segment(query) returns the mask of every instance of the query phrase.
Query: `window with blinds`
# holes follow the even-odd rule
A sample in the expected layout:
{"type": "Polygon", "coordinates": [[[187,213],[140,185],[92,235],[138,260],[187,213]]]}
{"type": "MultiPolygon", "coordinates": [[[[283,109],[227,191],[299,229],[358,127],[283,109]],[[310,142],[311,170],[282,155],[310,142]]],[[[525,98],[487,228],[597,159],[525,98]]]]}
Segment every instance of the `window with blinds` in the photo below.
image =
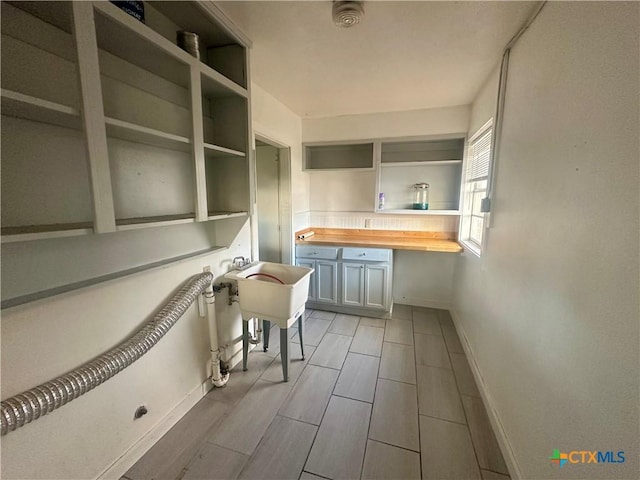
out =
{"type": "Polygon", "coordinates": [[[486,197],[491,159],[492,121],[489,121],[474,135],[470,139],[468,143],[466,166],[464,177],[462,218],[460,236],[460,240],[479,256],[482,249],[485,215],[481,210],[482,199],[486,197]]]}

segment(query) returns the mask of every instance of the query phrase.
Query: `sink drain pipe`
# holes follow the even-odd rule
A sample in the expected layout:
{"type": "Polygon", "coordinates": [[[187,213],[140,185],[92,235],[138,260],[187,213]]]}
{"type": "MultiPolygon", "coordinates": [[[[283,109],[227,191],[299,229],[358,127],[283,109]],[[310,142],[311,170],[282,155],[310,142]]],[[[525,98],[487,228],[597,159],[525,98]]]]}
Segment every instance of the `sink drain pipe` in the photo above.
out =
{"type": "MultiPolygon", "coordinates": [[[[60,377],[5,400],[1,402],[0,423],[2,436],[55,410],[95,388],[126,368],[143,356],[169,331],[197,298],[201,294],[211,288],[213,277],[212,272],[204,272],[190,278],[159,312],[140,329],[134,336],[90,362],[60,377]]],[[[217,332],[214,328],[215,339],[217,342],[217,332]]]]}
{"type": "Polygon", "coordinates": [[[229,377],[229,373],[227,367],[222,363],[217,328],[217,322],[215,310],[215,296],[213,287],[210,283],[204,292],[204,296],[207,307],[206,315],[208,320],[209,329],[211,360],[211,365],[212,373],[211,378],[212,384],[216,387],[224,387],[228,381],[229,377]]]}

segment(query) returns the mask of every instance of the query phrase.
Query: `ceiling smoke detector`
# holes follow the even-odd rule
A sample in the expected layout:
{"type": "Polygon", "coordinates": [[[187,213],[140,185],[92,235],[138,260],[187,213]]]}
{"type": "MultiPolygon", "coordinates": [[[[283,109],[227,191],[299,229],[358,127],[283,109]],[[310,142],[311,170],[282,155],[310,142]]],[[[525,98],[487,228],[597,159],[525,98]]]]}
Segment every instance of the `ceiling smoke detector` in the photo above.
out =
{"type": "Polygon", "coordinates": [[[335,25],[341,27],[351,27],[359,23],[361,18],[364,14],[364,10],[361,1],[339,1],[335,0],[332,9],[332,14],[335,25]]]}

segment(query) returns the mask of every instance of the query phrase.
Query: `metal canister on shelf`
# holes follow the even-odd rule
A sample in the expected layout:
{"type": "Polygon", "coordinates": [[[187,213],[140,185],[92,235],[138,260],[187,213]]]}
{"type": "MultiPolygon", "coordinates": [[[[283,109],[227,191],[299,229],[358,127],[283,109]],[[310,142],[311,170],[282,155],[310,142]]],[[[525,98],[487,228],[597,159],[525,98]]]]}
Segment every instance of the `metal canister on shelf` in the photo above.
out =
{"type": "Polygon", "coordinates": [[[197,34],[192,32],[184,31],[177,31],[177,45],[184,50],[194,57],[200,60],[199,42],[199,38],[197,34]]]}

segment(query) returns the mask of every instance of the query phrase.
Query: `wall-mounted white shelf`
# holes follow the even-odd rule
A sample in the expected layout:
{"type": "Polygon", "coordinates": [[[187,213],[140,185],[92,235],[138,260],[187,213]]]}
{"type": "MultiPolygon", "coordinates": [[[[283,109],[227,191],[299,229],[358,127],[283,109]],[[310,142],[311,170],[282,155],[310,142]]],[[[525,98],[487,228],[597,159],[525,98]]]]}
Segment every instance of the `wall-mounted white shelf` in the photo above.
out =
{"type": "Polygon", "coordinates": [[[462,159],[454,159],[452,160],[428,161],[395,162],[387,163],[382,163],[379,165],[383,168],[413,167],[425,167],[434,166],[432,167],[447,165],[453,165],[462,163],[462,159]]]}
{"type": "Polygon", "coordinates": [[[116,219],[117,231],[123,231],[145,228],[149,228],[172,225],[191,223],[195,223],[194,213],[186,213],[188,214],[170,215],[121,219],[116,219]]]}
{"type": "Polygon", "coordinates": [[[74,108],[6,89],[1,89],[1,111],[3,115],[34,121],[41,122],[74,129],[80,129],[81,125],[80,112],[74,108]]]}
{"type": "Polygon", "coordinates": [[[246,157],[245,153],[235,150],[207,143],[204,143],[205,155],[207,158],[228,157],[246,157]]]}
{"type": "Polygon", "coordinates": [[[107,136],[130,141],[178,151],[191,152],[191,142],[188,138],[137,125],[124,121],[108,117],[105,117],[107,136]]]}
{"type": "MultiPolygon", "coordinates": [[[[196,2],[157,1],[147,0],[144,4],[149,5],[171,20],[184,31],[194,32],[199,35],[200,57],[200,62],[207,67],[211,67],[218,73],[229,79],[242,88],[246,88],[248,76],[246,70],[246,51],[238,44],[243,42],[235,32],[231,32],[221,25],[213,25],[207,18],[206,7],[196,2]]],[[[175,41],[175,31],[165,30],[162,34],[171,41],[175,41]]]]}
{"type": "Polygon", "coordinates": [[[202,75],[202,90],[204,95],[208,97],[226,97],[235,95],[246,98],[248,97],[248,91],[206,65],[200,64],[199,68],[202,75]]]}
{"type": "Polygon", "coordinates": [[[246,216],[250,206],[249,167],[250,130],[247,45],[208,9],[195,2],[145,2],[146,24],[138,21],[110,2],[92,2],[3,2],[2,103],[3,186],[2,242],[9,242],[137,229],[246,216]],[[201,61],[175,45],[176,30],[194,31],[202,37],[201,61]]]}
{"type": "Polygon", "coordinates": [[[208,220],[217,220],[229,218],[235,218],[244,217],[248,216],[248,212],[227,212],[222,211],[218,212],[208,212],[208,220]]]}
{"type": "Polygon", "coordinates": [[[310,144],[303,145],[303,170],[311,172],[344,170],[355,171],[359,171],[374,170],[374,159],[376,148],[375,142],[354,142],[310,144]]]}
{"type": "Polygon", "coordinates": [[[85,235],[93,233],[93,225],[90,223],[78,223],[74,224],[65,224],[43,225],[12,227],[3,227],[0,239],[1,243],[8,243],[29,241],[78,236],[85,235]]]}
{"type": "Polygon", "coordinates": [[[381,143],[376,195],[376,213],[387,214],[420,215],[447,215],[454,216],[459,215],[460,189],[465,140],[463,136],[459,138],[447,138],[418,140],[414,139],[381,143]],[[417,183],[429,183],[429,210],[412,210],[412,186],[417,183]],[[377,209],[380,192],[385,193],[385,205],[383,210],[377,209]]]}
{"type": "Polygon", "coordinates": [[[110,2],[95,2],[93,7],[96,11],[95,20],[97,38],[100,47],[116,56],[183,87],[188,87],[188,77],[185,72],[196,60],[187,53],[161,35],[123,11],[110,2]]]}

